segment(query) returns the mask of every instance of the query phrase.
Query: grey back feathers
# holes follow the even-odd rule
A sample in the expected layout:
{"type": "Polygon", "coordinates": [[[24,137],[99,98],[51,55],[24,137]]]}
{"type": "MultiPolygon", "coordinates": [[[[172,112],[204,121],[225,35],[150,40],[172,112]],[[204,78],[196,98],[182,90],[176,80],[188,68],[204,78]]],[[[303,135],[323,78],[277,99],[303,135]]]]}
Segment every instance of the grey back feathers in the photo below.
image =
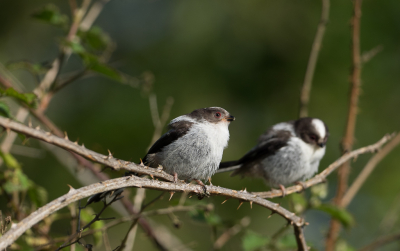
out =
{"type": "Polygon", "coordinates": [[[309,178],[317,172],[320,161],[325,153],[325,145],[329,134],[327,126],[321,120],[314,118],[302,118],[298,120],[280,123],[273,126],[266,131],[259,139],[258,144],[240,159],[238,161],[224,162],[220,164],[221,172],[225,168],[237,166],[236,170],[231,175],[237,175],[259,177],[264,178],[271,186],[276,187],[280,185],[288,185],[298,181],[302,181],[309,178]]]}
{"type": "Polygon", "coordinates": [[[160,164],[166,172],[172,174],[177,173],[178,178],[188,180],[197,179],[202,180],[210,178],[217,170],[222,157],[223,151],[227,146],[229,138],[229,132],[228,127],[230,122],[235,118],[222,108],[216,107],[209,107],[196,110],[188,114],[175,118],[170,122],[168,132],[163,135],[150,149],[144,158],[145,164],[151,167],[158,167],[160,164]]]}

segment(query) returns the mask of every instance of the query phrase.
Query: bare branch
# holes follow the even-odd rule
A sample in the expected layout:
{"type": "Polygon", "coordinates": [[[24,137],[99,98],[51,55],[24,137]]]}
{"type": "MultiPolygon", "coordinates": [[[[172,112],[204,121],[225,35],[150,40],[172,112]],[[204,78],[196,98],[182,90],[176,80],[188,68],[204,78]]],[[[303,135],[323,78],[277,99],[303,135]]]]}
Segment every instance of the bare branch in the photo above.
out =
{"type": "MultiPolygon", "coordinates": [[[[307,188],[323,182],[325,182],[327,176],[329,175],[341,165],[346,162],[362,154],[368,153],[372,153],[377,151],[387,142],[394,137],[393,133],[392,135],[387,135],[385,136],[375,144],[364,147],[345,154],[333,163],[328,166],[324,171],[305,182],[304,181],[304,186],[307,188]]],[[[256,192],[252,193],[264,198],[273,198],[282,196],[282,190],[273,190],[275,191],[263,192],[256,192]]],[[[286,188],[286,194],[289,194],[299,192],[303,190],[303,186],[299,185],[297,185],[290,187],[286,188]]]]}
{"type": "MultiPolygon", "coordinates": [[[[360,75],[361,77],[361,66],[360,43],[360,32],[361,6],[362,0],[354,0],[353,3],[352,32],[352,65],[351,86],[351,90],[349,106],[345,136],[342,142],[342,149],[344,153],[352,150],[357,116],[361,82],[360,75]]],[[[338,185],[336,195],[334,199],[334,203],[341,207],[342,199],[347,189],[350,167],[350,163],[346,162],[339,168],[338,177],[338,185]]],[[[328,233],[326,243],[326,251],[332,251],[334,250],[337,238],[340,228],[340,223],[336,220],[332,219],[328,233]]]]}
{"type": "Polygon", "coordinates": [[[398,134],[394,139],[389,142],[386,146],[382,148],[382,150],[371,158],[357,177],[351,186],[343,197],[341,202],[343,207],[347,207],[361,187],[372,172],[382,159],[386,157],[390,152],[400,144],[400,134],[398,134]]]}
{"type": "Polygon", "coordinates": [[[218,250],[222,248],[228,240],[240,232],[242,229],[247,227],[250,223],[250,217],[247,216],[243,218],[239,221],[241,222],[228,229],[215,241],[214,246],[213,245],[214,250],[218,250]]]}
{"type": "Polygon", "coordinates": [[[319,23],[315,37],[313,43],[308,63],[304,81],[300,97],[300,108],[299,117],[308,117],[308,107],[313,78],[320,49],[321,49],[322,42],[325,32],[327,23],[329,19],[330,0],[322,0],[322,6],[321,15],[319,23]]]}
{"type": "Polygon", "coordinates": [[[391,235],[383,237],[382,237],[378,239],[372,243],[360,249],[359,251],[371,251],[383,246],[392,242],[400,240],[400,233],[398,233],[391,235]]]}

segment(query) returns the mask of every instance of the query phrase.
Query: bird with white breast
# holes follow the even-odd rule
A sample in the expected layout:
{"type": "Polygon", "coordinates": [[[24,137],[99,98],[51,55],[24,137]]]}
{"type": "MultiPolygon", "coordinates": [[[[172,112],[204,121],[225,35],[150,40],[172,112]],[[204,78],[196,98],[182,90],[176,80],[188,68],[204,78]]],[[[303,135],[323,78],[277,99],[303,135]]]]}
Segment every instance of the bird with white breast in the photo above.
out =
{"type": "Polygon", "coordinates": [[[298,119],[299,120],[279,123],[271,127],[263,134],[259,138],[258,144],[247,153],[240,160],[221,163],[218,172],[234,171],[231,176],[238,175],[264,178],[267,183],[272,187],[280,187],[284,197],[286,193],[285,186],[295,183],[303,184],[303,181],[313,176],[318,170],[319,163],[325,153],[327,140],[329,136],[328,126],[320,119],[307,117],[298,119]]]}
{"type": "Polygon", "coordinates": [[[188,114],[180,116],[172,120],[169,124],[169,130],[156,141],[143,159],[145,165],[156,168],[162,166],[163,170],[168,173],[174,175],[175,183],[179,178],[188,181],[194,180],[204,187],[204,185],[201,180],[211,180],[211,176],[218,170],[223,154],[223,150],[228,146],[229,134],[228,126],[235,118],[229,112],[222,108],[218,107],[210,107],[195,110],[188,114]]]}

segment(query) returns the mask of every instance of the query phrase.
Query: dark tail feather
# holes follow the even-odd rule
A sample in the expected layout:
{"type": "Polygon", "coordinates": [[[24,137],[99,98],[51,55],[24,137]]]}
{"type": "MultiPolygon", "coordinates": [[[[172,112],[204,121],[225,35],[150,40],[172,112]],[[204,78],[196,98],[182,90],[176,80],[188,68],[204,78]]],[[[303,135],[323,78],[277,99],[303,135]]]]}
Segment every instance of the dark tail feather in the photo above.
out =
{"type": "Polygon", "coordinates": [[[230,167],[235,166],[239,164],[238,161],[228,161],[226,162],[221,162],[219,166],[219,169],[227,168],[230,167]]]}

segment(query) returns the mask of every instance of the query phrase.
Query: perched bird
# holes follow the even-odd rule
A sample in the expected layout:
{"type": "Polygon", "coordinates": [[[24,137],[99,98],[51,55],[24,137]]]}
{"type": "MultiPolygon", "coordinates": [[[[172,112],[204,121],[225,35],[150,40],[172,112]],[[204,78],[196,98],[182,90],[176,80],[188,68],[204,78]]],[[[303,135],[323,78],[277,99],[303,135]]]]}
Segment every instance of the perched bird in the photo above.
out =
{"type": "MultiPolygon", "coordinates": [[[[162,166],[163,170],[168,173],[174,175],[175,183],[179,178],[189,181],[194,180],[204,188],[204,183],[200,180],[207,180],[211,181],[211,176],[218,170],[222,157],[224,148],[228,146],[229,134],[228,126],[235,118],[231,115],[225,109],[217,107],[210,107],[195,110],[188,114],[180,116],[172,120],[168,125],[169,130],[156,141],[151,147],[146,155],[143,159],[145,165],[155,168],[162,166]]],[[[109,191],[90,196],[86,205],[106,199],[107,195],[114,196],[118,196],[122,193],[123,189],[113,191],[109,191]]],[[[129,172],[124,175],[136,175],[135,173],[129,172]]]]}
{"type": "Polygon", "coordinates": [[[235,170],[231,176],[238,175],[264,178],[271,187],[280,187],[285,197],[286,192],[284,186],[303,181],[313,176],[318,170],[319,163],[325,153],[325,147],[329,134],[328,128],[324,122],[316,118],[302,118],[295,121],[291,121],[279,123],[271,127],[263,134],[259,138],[258,144],[247,153],[240,160],[221,163],[219,172],[235,170]]]}
{"type": "Polygon", "coordinates": [[[213,174],[218,170],[220,162],[222,158],[224,148],[228,146],[229,134],[228,126],[235,118],[231,115],[225,109],[217,107],[210,107],[195,110],[188,114],[180,116],[172,120],[169,124],[169,130],[156,141],[149,150],[143,160],[146,165],[156,168],[161,165],[167,173],[174,175],[176,181],[180,178],[188,181],[195,180],[200,184],[204,186],[201,180],[210,179],[213,174]]]}

